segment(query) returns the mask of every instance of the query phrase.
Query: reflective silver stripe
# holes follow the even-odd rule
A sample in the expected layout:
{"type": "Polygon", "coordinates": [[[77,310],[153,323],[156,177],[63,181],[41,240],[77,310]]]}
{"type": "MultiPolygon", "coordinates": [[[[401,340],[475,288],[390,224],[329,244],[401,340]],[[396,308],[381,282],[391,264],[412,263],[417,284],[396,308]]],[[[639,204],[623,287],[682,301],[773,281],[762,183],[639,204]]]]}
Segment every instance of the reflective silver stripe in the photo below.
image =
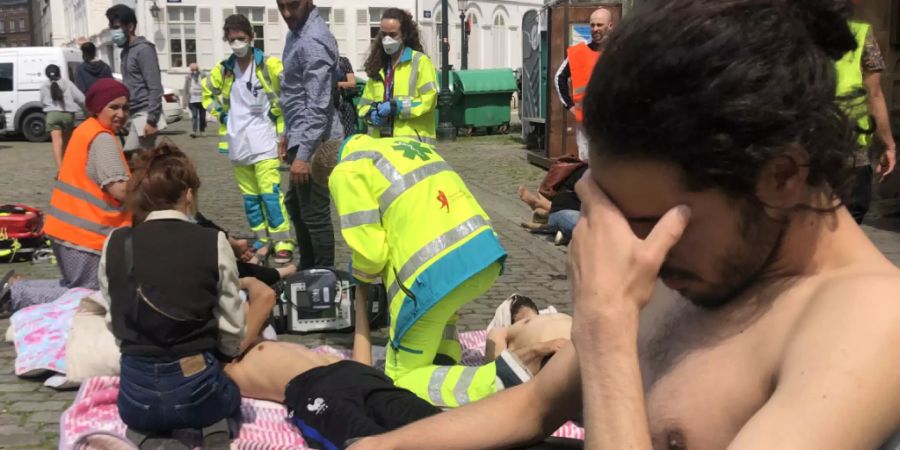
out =
{"type": "Polygon", "coordinates": [[[421,248],[414,254],[409,259],[402,267],[398,273],[398,277],[391,285],[388,290],[388,299],[393,299],[397,294],[400,289],[398,283],[407,281],[424,264],[447,248],[455,244],[481,227],[489,225],[489,223],[483,216],[476,215],[430,242],[421,248]]]}
{"type": "Polygon", "coordinates": [[[403,176],[382,153],[371,151],[359,151],[346,156],[342,161],[353,161],[365,159],[371,160],[375,166],[391,185],[381,196],[379,200],[379,205],[382,215],[386,212],[393,202],[405,191],[411,188],[417,183],[432,175],[445,171],[452,170],[448,163],[441,161],[436,161],[430,164],[422,166],[403,176]]]}
{"type": "Polygon", "coordinates": [[[389,188],[384,191],[379,200],[379,204],[381,211],[387,211],[392,204],[398,197],[418,183],[433,175],[447,171],[452,171],[452,167],[447,163],[443,161],[438,161],[433,163],[422,166],[404,175],[398,179],[390,180],[391,184],[389,188]]]}
{"type": "Polygon", "coordinates": [[[411,116],[412,98],[404,98],[400,100],[401,104],[401,112],[400,117],[406,119],[411,116]]]}
{"type": "Polygon", "coordinates": [[[423,54],[421,53],[415,52],[412,61],[412,70],[410,75],[409,84],[408,95],[411,97],[416,95],[417,90],[416,90],[419,62],[423,54]]]}
{"type": "Polygon", "coordinates": [[[435,368],[428,383],[428,389],[429,399],[432,404],[436,406],[446,406],[443,400],[441,393],[442,387],[446,379],[451,366],[440,366],[435,368]]]}
{"type": "Polygon", "coordinates": [[[391,183],[401,178],[399,171],[380,153],[375,151],[358,151],[360,152],[355,152],[343,158],[341,162],[348,161],[353,161],[367,159],[371,160],[380,173],[391,183]]]}
{"type": "Polygon", "coordinates": [[[101,199],[97,198],[89,193],[67,183],[58,180],[55,184],[55,188],[69,195],[89,203],[105,211],[114,212],[120,212],[125,211],[125,206],[117,207],[110,205],[101,199]]]}
{"type": "Polygon", "coordinates": [[[363,271],[359,270],[354,267],[351,267],[351,271],[354,276],[365,279],[373,279],[378,278],[379,274],[370,274],[363,271]]]}
{"type": "Polygon", "coordinates": [[[289,231],[286,231],[282,232],[269,233],[270,238],[276,241],[286,241],[291,239],[291,235],[289,231]]]}
{"type": "Polygon", "coordinates": [[[257,240],[268,240],[267,237],[267,232],[265,228],[263,228],[253,232],[257,240]]]}
{"type": "Polygon", "coordinates": [[[456,340],[458,335],[457,329],[456,325],[446,325],[443,332],[443,340],[456,340]]]}
{"type": "Polygon", "coordinates": [[[381,223],[381,215],[379,210],[370,210],[360,211],[340,216],[340,220],[342,229],[347,229],[363,225],[381,223]]]}
{"type": "Polygon", "coordinates": [[[425,136],[420,136],[414,135],[410,136],[394,135],[395,138],[407,138],[411,139],[434,146],[437,144],[437,139],[425,136]]]}
{"type": "Polygon", "coordinates": [[[57,219],[61,221],[82,229],[94,232],[107,237],[116,227],[108,227],[91,222],[51,206],[48,210],[48,214],[53,216],[57,219]]]}
{"type": "Polygon", "coordinates": [[[453,391],[454,398],[457,402],[457,406],[461,406],[469,403],[470,401],[469,396],[467,391],[472,382],[479,367],[465,367],[455,385],[453,391]]]}
{"type": "Polygon", "coordinates": [[[358,105],[361,106],[369,105],[373,103],[373,101],[369,99],[365,98],[361,98],[358,105]]]}
{"type": "Polygon", "coordinates": [[[433,82],[429,82],[419,87],[418,92],[419,95],[424,95],[424,94],[429,92],[430,91],[435,90],[435,83],[433,82]]]}
{"type": "Polygon", "coordinates": [[[574,89],[574,93],[577,94],[581,94],[585,92],[586,91],[586,87],[581,87],[574,89]]]}

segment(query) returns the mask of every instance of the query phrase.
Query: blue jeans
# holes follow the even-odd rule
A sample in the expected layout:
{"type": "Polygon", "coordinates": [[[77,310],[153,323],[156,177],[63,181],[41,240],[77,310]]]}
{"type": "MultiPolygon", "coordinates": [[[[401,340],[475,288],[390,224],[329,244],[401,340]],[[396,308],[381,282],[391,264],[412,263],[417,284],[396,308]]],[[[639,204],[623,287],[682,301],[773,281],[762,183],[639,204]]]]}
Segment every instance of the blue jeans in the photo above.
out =
{"type": "Polygon", "coordinates": [[[121,420],[132,429],[143,432],[165,432],[185,428],[203,428],[239,413],[241,397],[237,385],[226,376],[219,362],[209,353],[204,353],[205,368],[187,377],[183,376],[180,361],[162,362],[157,358],[147,358],[122,355],[121,360],[121,376],[117,404],[121,420]]]}
{"type": "Polygon", "coordinates": [[[580,212],[576,210],[560,210],[550,214],[548,220],[548,225],[557,230],[562,232],[562,233],[566,239],[571,239],[573,231],[580,217],[580,212]]]}

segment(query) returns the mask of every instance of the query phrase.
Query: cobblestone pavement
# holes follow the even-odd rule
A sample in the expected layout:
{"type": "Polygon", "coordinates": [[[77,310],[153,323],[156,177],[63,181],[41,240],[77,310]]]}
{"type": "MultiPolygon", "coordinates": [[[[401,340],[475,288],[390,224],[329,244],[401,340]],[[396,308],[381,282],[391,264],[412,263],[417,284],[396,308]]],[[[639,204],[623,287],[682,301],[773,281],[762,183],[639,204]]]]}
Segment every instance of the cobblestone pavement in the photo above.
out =
{"type": "MultiPolygon", "coordinates": [[[[495,228],[509,253],[505,272],[489,293],[461,310],[460,324],[465,329],[482,329],[491,318],[496,305],[514,291],[529,295],[542,304],[552,304],[562,311],[570,311],[566,296],[565,251],[548,240],[531,235],[520,228],[519,223],[530,216],[528,209],[517,200],[516,187],[522,183],[535,189],[545,172],[526,163],[526,151],[511,136],[492,136],[466,139],[440,146],[441,153],[460,173],[492,218],[495,228]]],[[[59,414],[74,400],[74,391],[59,392],[43,387],[40,379],[26,380],[13,375],[14,350],[11,344],[0,344],[0,449],[57,448],[59,414]]],[[[214,138],[191,139],[184,130],[190,125],[183,122],[174,126],[168,135],[190,155],[198,166],[203,183],[199,195],[201,211],[227,229],[244,233],[248,228],[243,217],[241,199],[227,160],[216,152],[214,138]]],[[[0,203],[20,202],[47,208],[54,169],[49,145],[0,140],[0,166],[4,169],[0,184],[0,203]]],[[[865,227],[872,239],[895,263],[900,264],[900,238],[895,230],[900,230],[899,221],[880,218],[876,209],[872,220],[881,228],[865,227]]],[[[12,268],[30,278],[56,278],[57,268],[47,263],[32,265],[27,263],[0,267],[0,272],[12,268]]],[[[348,345],[350,336],[341,334],[287,337],[313,346],[324,343],[348,345]]],[[[338,235],[338,264],[347,264],[349,253],[338,235]]],[[[0,319],[0,331],[5,331],[10,321],[0,319]]]]}

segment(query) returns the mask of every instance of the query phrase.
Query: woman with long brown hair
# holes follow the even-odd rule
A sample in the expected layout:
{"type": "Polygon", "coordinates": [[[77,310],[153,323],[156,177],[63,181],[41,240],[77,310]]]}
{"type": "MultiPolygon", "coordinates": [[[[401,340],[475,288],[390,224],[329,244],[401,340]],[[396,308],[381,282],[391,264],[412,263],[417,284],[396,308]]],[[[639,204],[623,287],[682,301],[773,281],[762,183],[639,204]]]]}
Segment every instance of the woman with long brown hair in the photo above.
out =
{"type": "Polygon", "coordinates": [[[373,41],[370,53],[364,65],[368,78],[359,105],[358,115],[367,121],[369,135],[375,137],[407,137],[431,144],[436,142],[434,111],[437,99],[436,71],[421,44],[417,25],[409,12],[396,8],[387,8],[382,15],[380,32],[373,41]]]}

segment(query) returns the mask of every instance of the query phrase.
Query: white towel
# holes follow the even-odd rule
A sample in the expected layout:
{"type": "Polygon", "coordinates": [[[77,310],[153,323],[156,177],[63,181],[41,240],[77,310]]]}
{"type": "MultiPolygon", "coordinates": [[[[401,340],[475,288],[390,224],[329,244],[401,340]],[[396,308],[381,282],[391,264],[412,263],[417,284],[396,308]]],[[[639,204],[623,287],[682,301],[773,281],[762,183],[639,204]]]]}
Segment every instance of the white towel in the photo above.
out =
{"type": "MultiPolygon", "coordinates": [[[[511,306],[515,293],[501,303],[496,310],[493,318],[486,328],[489,333],[494,328],[507,327],[512,325],[511,306]]],[[[539,311],[539,314],[554,314],[558,313],[555,307],[549,306],[539,311]]]]}

